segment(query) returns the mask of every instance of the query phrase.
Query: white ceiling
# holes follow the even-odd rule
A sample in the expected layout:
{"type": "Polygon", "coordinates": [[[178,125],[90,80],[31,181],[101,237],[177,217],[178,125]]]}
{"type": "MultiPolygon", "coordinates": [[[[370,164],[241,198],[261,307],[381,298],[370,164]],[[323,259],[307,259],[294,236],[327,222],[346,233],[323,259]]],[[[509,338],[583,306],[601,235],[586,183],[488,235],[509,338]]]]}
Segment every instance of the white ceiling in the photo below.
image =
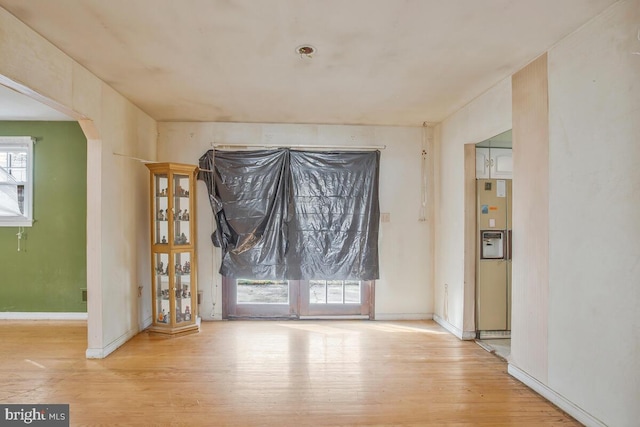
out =
{"type": "Polygon", "coordinates": [[[159,121],[230,121],[237,122],[414,125],[440,121],[548,49],[552,45],[616,1],[613,0],[217,0],[0,0],[2,6],[159,121]],[[309,43],[318,49],[313,58],[300,58],[294,48],[309,43]]]}

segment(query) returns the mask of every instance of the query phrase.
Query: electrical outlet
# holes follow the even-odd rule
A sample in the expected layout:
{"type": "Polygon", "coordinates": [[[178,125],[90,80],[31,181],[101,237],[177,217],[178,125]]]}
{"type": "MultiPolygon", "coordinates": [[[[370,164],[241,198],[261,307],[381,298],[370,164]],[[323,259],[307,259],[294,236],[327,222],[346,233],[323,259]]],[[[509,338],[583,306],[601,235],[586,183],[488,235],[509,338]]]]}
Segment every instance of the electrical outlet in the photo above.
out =
{"type": "Polygon", "coordinates": [[[391,220],[390,213],[381,213],[381,222],[385,223],[389,223],[391,220]]]}

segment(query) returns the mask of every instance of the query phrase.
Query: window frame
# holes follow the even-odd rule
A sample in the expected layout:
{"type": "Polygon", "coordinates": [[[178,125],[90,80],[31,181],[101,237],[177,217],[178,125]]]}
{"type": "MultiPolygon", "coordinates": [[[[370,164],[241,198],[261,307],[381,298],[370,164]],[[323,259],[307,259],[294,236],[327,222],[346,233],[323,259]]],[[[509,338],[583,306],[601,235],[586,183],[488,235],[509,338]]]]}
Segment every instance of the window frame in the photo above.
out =
{"type": "MultiPolygon", "coordinates": [[[[33,199],[34,153],[35,138],[28,136],[0,136],[0,152],[7,152],[14,148],[26,148],[27,153],[26,176],[26,181],[20,181],[24,184],[23,205],[24,214],[17,216],[0,216],[0,227],[31,227],[33,224],[33,199]]],[[[6,185],[1,183],[0,185],[6,185]]]]}

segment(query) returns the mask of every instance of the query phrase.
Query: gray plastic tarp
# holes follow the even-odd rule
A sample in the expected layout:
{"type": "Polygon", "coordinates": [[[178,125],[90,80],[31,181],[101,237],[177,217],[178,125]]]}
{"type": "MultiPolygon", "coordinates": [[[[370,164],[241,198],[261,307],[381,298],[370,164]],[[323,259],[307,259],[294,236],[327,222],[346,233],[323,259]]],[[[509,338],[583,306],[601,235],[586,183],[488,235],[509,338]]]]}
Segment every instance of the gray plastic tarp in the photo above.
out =
{"type": "Polygon", "coordinates": [[[379,277],[378,254],[379,204],[378,191],[380,151],[352,152],[325,152],[278,149],[253,151],[233,151],[210,150],[200,158],[200,168],[214,172],[200,171],[200,178],[206,182],[217,226],[212,238],[213,243],[222,249],[221,274],[228,277],[259,280],[278,279],[301,280],[323,279],[332,280],[373,280],[379,277]]]}

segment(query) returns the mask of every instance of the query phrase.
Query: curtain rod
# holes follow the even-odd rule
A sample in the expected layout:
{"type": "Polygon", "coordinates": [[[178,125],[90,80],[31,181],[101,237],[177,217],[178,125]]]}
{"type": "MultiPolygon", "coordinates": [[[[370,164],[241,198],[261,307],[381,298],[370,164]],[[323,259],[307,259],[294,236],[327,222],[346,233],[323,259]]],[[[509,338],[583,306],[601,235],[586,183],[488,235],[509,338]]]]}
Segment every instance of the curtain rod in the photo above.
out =
{"type": "Polygon", "coordinates": [[[384,150],[387,145],[373,145],[353,146],[331,145],[268,145],[246,144],[212,144],[212,147],[218,149],[243,149],[258,148],[269,149],[290,148],[294,149],[296,148],[324,150],[384,150]]]}

